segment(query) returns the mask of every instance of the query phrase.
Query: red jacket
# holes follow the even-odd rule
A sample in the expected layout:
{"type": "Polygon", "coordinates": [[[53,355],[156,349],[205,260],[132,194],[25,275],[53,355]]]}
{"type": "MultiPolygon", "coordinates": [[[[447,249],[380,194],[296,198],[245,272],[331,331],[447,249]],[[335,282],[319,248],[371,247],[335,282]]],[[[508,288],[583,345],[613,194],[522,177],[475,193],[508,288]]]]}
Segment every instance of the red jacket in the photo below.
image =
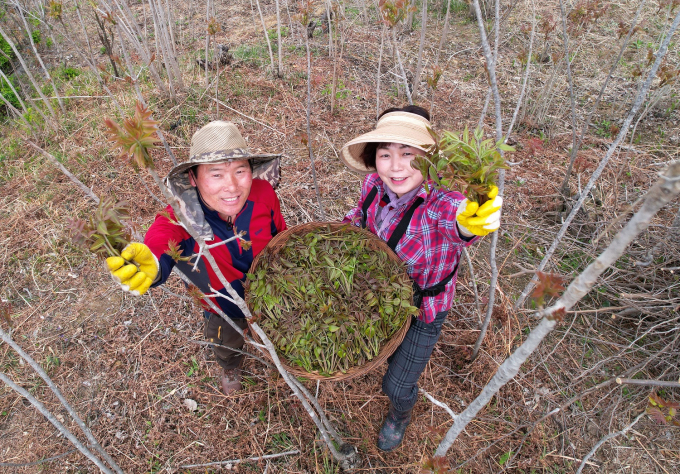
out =
{"type": "MultiPolygon", "coordinates": [[[[245,205],[237,215],[231,227],[215,211],[208,209],[201,200],[201,206],[206,220],[212,229],[215,239],[208,244],[215,244],[234,236],[234,227],[238,231],[246,231],[244,239],[252,243],[251,249],[246,250],[241,246],[241,242],[237,239],[210,250],[223,274],[240,296],[244,297],[245,274],[249,269],[254,258],[277,233],[286,229],[286,225],[280,210],[280,202],[271,185],[265,180],[253,179],[251,190],[245,205]]],[[[172,222],[165,215],[158,214],[154,222],[146,233],[144,242],[159,260],[161,278],[154,286],[164,284],[176,263],[166,252],[170,241],[175,241],[181,250],[182,256],[190,256],[198,253],[199,248],[196,242],[183,227],[172,222]]],[[[203,256],[196,271],[191,271],[194,261],[177,263],[178,268],[182,270],[203,293],[211,293],[209,287],[227,294],[214,272],[203,256]]],[[[237,306],[224,298],[213,299],[226,314],[233,318],[241,318],[246,317],[237,306]]],[[[169,206],[165,209],[174,220],[173,209],[169,206]]]]}

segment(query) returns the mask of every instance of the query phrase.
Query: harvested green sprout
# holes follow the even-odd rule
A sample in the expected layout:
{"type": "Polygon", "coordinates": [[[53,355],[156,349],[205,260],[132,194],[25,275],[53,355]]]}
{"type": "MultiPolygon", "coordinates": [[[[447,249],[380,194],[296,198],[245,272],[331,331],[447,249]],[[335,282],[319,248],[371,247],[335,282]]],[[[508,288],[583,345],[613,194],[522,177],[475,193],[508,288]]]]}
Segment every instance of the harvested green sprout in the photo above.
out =
{"type": "Polygon", "coordinates": [[[437,187],[442,187],[463,193],[470,201],[474,201],[481,205],[488,200],[487,194],[495,183],[500,169],[510,169],[499,151],[514,152],[514,148],[504,143],[503,139],[497,142],[491,139],[483,140],[483,131],[478,128],[471,135],[467,127],[461,134],[445,131],[439,136],[432,129],[428,130],[436,143],[426,148],[427,156],[416,158],[413,163],[413,167],[419,170],[426,177],[430,177],[437,187]]]}
{"type": "Polygon", "coordinates": [[[86,248],[92,253],[100,257],[120,256],[120,252],[128,245],[130,238],[129,232],[124,223],[129,219],[129,210],[126,201],[117,201],[112,198],[108,197],[101,200],[97,210],[87,221],[80,219],[69,219],[68,225],[73,243],[77,246],[86,248]]]}
{"type": "Polygon", "coordinates": [[[386,252],[369,248],[369,237],[347,225],[338,230],[316,229],[302,235],[294,235],[274,254],[267,248],[254,274],[248,274],[248,294],[251,308],[262,328],[284,358],[308,372],[328,376],[360,366],[374,358],[385,341],[389,340],[418,309],[411,305],[413,288],[401,262],[391,260],[386,252]]]}

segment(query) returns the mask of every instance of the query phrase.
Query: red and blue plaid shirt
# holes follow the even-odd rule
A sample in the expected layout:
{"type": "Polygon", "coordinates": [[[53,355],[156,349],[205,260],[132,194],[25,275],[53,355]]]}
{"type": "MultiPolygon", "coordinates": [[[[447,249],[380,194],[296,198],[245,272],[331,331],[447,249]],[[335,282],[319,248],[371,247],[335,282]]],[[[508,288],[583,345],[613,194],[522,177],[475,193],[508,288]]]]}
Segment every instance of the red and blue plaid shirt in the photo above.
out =
{"type": "MultiPolygon", "coordinates": [[[[457,267],[463,248],[470,245],[478,239],[477,237],[468,240],[459,234],[456,224],[456,212],[459,204],[465,197],[459,192],[433,189],[430,185],[430,195],[426,193],[424,184],[409,202],[398,204],[396,211],[389,219],[389,223],[383,223],[379,232],[376,225],[376,216],[381,207],[381,198],[386,194],[386,187],[377,173],[367,175],[362,185],[361,196],[357,206],[348,213],[343,221],[361,226],[362,207],[365,199],[373,187],[377,187],[378,192],[367,211],[367,229],[387,241],[417,196],[425,200],[415,211],[407,229],[394,250],[407,265],[407,271],[411,278],[423,289],[431,287],[442,281],[457,267]]],[[[426,323],[431,323],[438,312],[447,311],[452,306],[457,276],[456,274],[439,295],[423,299],[419,319],[426,323]]]]}

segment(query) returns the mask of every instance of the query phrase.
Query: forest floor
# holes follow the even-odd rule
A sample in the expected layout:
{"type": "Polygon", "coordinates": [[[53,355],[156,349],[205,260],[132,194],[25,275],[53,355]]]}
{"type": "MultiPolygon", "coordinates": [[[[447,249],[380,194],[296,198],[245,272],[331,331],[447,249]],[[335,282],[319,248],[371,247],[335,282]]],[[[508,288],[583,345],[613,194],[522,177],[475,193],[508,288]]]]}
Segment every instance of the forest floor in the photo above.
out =
{"type": "MultiPolygon", "coordinates": [[[[210,349],[201,344],[203,323],[200,310],[186,299],[155,288],[142,298],[125,295],[112,282],[100,261],[72,245],[66,228],[68,217],[87,217],[95,207],[59,170],[24,144],[27,133],[11,121],[0,124],[0,272],[2,304],[9,309],[14,339],[39,361],[125,472],[189,472],[183,466],[299,450],[296,454],[269,461],[247,461],[227,467],[238,472],[337,472],[310,419],[279,376],[254,359],[246,360],[244,389],[229,397],[220,394],[217,367],[210,349]],[[198,410],[189,410],[185,400],[195,400],[198,410]]],[[[663,209],[651,227],[586,300],[563,321],[519,373],[471,423],[449,451],[448,460],[455,472],[572,473],[599,439],[624,427],[646,408],[650,387],[615,385],[613,377],[647,360],[631,377],[652,378],[678,376],[677,367],[649,363],[649,357],[670,341],[643,334],[638,317],[619,317],[625,293],[660,297],[679,280],[674,276],[636,264],[664,237],[674,209],[663,209]],[[585,395],[548,418],[547,414],[584,391],[585,395]],[[644,289],[634,286],[644,277],[644,289]]],[[[511,138],[519,150],[509,158],[517,164],[506,175],[504,215],[497,255],[500,276],[491,326],[478,358],[470,363],[471,348],[480,332],[468,264],[461,265],[456,301],[419,386],[458,413],[474,399],[502,362],[521,342],[535,322],[531,310],[512,311],[513,303],[529,277],[512,275],[537,264],[560,227],[558,195],[571,144],[566,83],[554,87],[553,117],[522,120],[511,138]]],[[[272,79],[262,33],[248,3],[218,6],[224,27],[217,41],[231,44],[236,60],[220,72],[217,107],[214,86],[205,88],[204,72],[193,64],[204,39],[197,12],[181,38],[184,90],[175,103],[160,95],[143,75],[139,82],[179,162],[187,159],[191,135],[204,124],[217,118],[236,122],[251,148],[283,153],[282,181],[277,191],[288,226],[320,219],[306,145],[306,55],[299,28],[292,24],[285,39],[285,79],[272,79]]],[[[318,183],[328,220],[339,220],[358,200],[361,178],[349,172],[337,158],[343,143],[374,126],[376,111],[376,75],[379,33],[361,25],[358,14],[347,33],[335,113],[329,111],[333,64],[326,34],[312,39],[312,137],[318,183]]],[[[103,119],[117,114],[91,74],[82,69],[82,75],[59,82],[66,94],[91,97],[69,100],[58,130],[40,143],[99,196],[111,195],[131,203],[132,219],[143,234],[161,207],[140,182],[153,189],[152,181],[134,172],[105,139],[103,119]]],[[[607,244],[590,242],[653,185],[664,163],[677,156],[678,112],[651,114],[638,128],[640,138],[615,154],[550,268],[570,280],[607,244]]],[[[346,441],[357,447],[364,461],[361,472],[419,472],[453,421],[447,413],[421,396],[402,446],[390,454],[379,451],[375,443],[388,403],[380,388],[384,367],[347,382],[308,384],[346,441]]],[[[434,128],[457,131],[478,122],[487,89],[475,25],[457,12],[441,59],[446,71],[434,98],[434,128]]],[[[645,417],[627,434],[605,444],[590,460],[584,472],[680,472],[680,430],[645,417]]],[[[0,386],[0,463],[25,464],[74,450],[25,399],[0,386]]],[[[604,111],[585,140],[572,185],[574,193],[585,184],[613,138],[610,127],[626,112],[604,111]]],[[[0,369],[36,396],[75,432],[79,431],[38,376],[5,344],[0,347],[0,369]]],[[[500,73],[504,116],[508,121],[519,93],[521,68],[513,63],[517,45],[509,34],[501,46],[500,73]]],[[[5,468],[7,472],[89,472],[95,469],[77,450],[50,463],[5,468]]],[[[489,282],[488,239],[470,249],[477,283],[484,304],[489,282]]],[[[395,69],[387,47],[380,109],[405,104],[388,72],[395,69]]],[[[119,80],[110,84],[123,108],[131,114],[135,103],[133,87],[119,80]]],[[[418,30],[400,39],[408,69],[414,69],[419,34],[418,30]]],[[[673,267],[680,263],[677,246],[656,248],[655,265],[673,267]]],[[[634,88],[634,82],[618,80],[606,102],[613,108],[634,88]]],[[[159,174],[163,177],[173,165],[161,148],[153,154],[159,174]]],[[[537,65],[536,91],[550,82],[550,65],[537,65]]],[[[185,296],[183,285],[174,275],[165,287],[185,296]]],[[[442,19],[432,26],[430,44],[438,44],[442,19]]],[[[430,108],[430,94],[422,84],[419,104],[430,108]]],[[[680,392],[668,389],[661,395],[678,401],[680,392]]],[[[487,134],[494,130],[492,114],[485,119],[487,134]]],[[[275,21],[267,4],[267,25],[275,21]]],[[[221,469],[213,466],[198,469],[211,473],[221,469]]],[[[535,92],[532,106],[542,105],[535,92]]],[[[584,84],[595,79],[582,73],[584,84]]]]}

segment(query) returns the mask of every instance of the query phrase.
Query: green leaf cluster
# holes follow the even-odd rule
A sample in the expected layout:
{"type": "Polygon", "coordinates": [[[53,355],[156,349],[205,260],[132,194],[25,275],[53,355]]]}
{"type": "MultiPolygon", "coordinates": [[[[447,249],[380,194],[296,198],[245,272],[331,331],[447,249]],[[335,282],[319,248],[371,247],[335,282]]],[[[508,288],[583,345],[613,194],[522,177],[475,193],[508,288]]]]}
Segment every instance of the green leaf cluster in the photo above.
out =
{"type": "Polygon", "coordinates": [[[503,139],[497,142],[490,139],[483,140],[483,132],[479,127],[471,134],[466,126],[465,130],[461,133],[446,131],[439,135],[431,129],[428,130],[436,143],[426,148],[426,156],[416,158],[413,162],[412,166],[420,171],[426,179],[425,185],[429,193],[428,176],[437,188],[441,187],[461,192],[470,200],[483,204],[487,199],[491,186],[495,185],[499,169],[510,169],[499,151],[514,152],[514,148],[504,143],[503,139]]]}
{"type": "Polygon", "coordinates": [[[85,248],[96,255],[101,257],[120,256],[120,252],[129,244],[130,236],[124,223],[129,217],[129,210],[125,201],[117,201],[110,197],[100,201],[98,208],[88,221],[81,219],[70,219],[68,224],[73,244],[85,248]]]}
{"type": "Polygon", "coordinates": [[[369,248],[368,237],[349,225],[337,230],[319,229],[300,235],[293,235],[275,255],[266,248],[254,273],[249,274],[247,292],[252,312],[260,319],[259,323],[284,358],[309,372],[329,376],[362,365],[376,356],[384,343],[396,333],[408,318],[418,313],[418,309],[411,305],[413,290],[412,283],[400,262],[390,260],[386,252],[369,248]]]}

